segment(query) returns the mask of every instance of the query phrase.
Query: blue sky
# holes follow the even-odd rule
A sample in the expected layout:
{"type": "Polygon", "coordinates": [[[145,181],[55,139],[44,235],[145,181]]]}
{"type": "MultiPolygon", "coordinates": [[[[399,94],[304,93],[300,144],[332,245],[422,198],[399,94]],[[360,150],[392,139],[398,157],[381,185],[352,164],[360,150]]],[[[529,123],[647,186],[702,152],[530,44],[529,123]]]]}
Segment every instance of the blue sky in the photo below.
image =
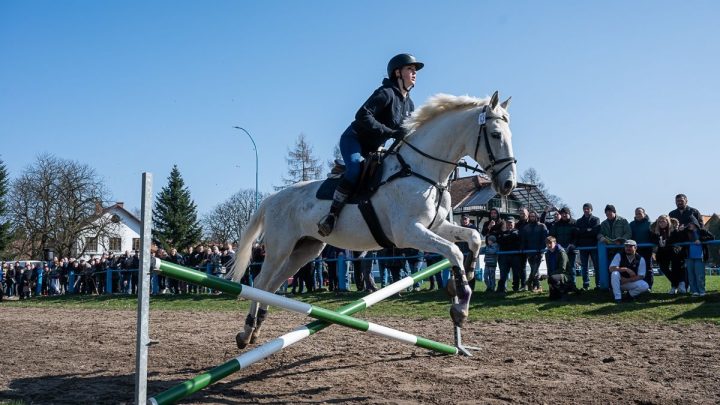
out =
{"type": "Polygon", "coordinates": [[[426,64],[411,95],[418,106],[436,92],[484,97],[499,89],[502,96],[513,96],[511,126],[520,173],[531,166],[537,169],[550,191],[564,199],[576,213],[586,200],[593,203],[599,216],[605,203],[615,203],[621,216],[630,217],[635,206],[644,206],[653,218],[674,208],[674,195],[682,191],[702,213],[720,212],[717,174],[720,44],[720,2],[600,1],[505,2],[491,1],[409,2],[383,1],[345,2],[329,1],[0,1],[0,155],[14,178],[39,154],[47,152],[91,165],[103,177],[116,201],[124,201],[127,208],[139,207],[141,172],[154,172],[157,192],[165,183],[173,164],[178,165],[202,214],[240,189],[255,187],[255,156],[249,139],[233,125],[245,127],[256,140],[259,153],[260,191],[270,192],[286,172],[285,156],[301,132],[305,134],[317,157],[326,160],[362,102],[380,84],[388,58],[399,52],[412,52],[426,64]]]}

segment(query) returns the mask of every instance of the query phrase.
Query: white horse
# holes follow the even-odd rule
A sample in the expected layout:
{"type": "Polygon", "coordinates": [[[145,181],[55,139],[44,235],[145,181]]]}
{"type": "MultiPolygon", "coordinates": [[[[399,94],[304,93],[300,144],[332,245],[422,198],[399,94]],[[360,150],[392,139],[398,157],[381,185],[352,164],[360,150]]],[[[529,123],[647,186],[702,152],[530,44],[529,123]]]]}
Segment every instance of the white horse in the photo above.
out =
{"type": "MultiPolygon", "coordinates": [[[[384,233],[397,247],[410,247],[439,254],[449,259],[453,266],[454,286],[459,299],[451,308],[451,315],[456,325],[460,327],[467,317],[471,293],[464,269],[473,267],[481,246],[481,237],[477,231],[453,224],[445,219],[451,211],[450,195],[446,188],[451,174],[462,157],[469,156],[479,163],[491,177],[493,188],[505,196],[516,187],[516,162],[513,157],[508,112],[509,98],[498,106],[498,92],[490,98],[480,99],[464,96],[436,95],[414,113],[404,124],[410,132],[395,154],[389,154],[382,167],[384,180],[402,168],[402,161],[409,165],[414,175],[399,178],[380,187],[371,199],[384,233]],[[458,241],[467,241],[473,255],[464,261],[460,250],[454,243],[458,241]]],[[[317,223],[328,211],[331,201],[319,200],[315,196],[321,181],[298,183],[266,198],[249,222],[237,249],[236,258],[231,274],[234,282],[241,279],[250,261],[252,244],[263,232],[266,248],[266,257],[255,283],[256,288],[274,292],[303,265],[317,257],[326,244],[358,251],[380,249],[356,205],[345,207],[331,235],[322,238],[317,232],[317,223]]],[[[267,313],[267,305],[252,301],[243,332],[236,336],[238,347],[243,348],[256,340],[267,313]]]]}

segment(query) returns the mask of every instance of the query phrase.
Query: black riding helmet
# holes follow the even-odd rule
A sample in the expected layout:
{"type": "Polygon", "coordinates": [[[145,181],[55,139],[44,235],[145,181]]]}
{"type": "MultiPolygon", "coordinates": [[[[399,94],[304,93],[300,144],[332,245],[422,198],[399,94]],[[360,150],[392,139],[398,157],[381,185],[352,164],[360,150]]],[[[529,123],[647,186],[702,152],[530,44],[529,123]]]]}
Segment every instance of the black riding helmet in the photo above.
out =
{"type": "Polygon", "coordinates": [[[424,66],[424,63],[418,61],[413,55],[405,53],[397,55],[390,59],[387,66],[388,79],[394,79],[393,74],[394,71],[408,65],[414,65],[417,71],[421,70],[424,66]]]}

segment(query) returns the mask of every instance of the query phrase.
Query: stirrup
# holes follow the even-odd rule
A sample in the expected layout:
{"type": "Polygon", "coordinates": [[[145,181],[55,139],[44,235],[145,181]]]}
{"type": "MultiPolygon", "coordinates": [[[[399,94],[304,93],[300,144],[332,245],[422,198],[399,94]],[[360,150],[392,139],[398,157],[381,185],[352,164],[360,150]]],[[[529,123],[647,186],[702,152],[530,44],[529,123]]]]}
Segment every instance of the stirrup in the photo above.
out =
{"type": "Polygon", "coordinates": [[[318,232],[321,236],[325,237],[329,236],[332,232],[334,228],[336,220],[336,215],[331,213],[322,218],[318,225],[318,232]]]}

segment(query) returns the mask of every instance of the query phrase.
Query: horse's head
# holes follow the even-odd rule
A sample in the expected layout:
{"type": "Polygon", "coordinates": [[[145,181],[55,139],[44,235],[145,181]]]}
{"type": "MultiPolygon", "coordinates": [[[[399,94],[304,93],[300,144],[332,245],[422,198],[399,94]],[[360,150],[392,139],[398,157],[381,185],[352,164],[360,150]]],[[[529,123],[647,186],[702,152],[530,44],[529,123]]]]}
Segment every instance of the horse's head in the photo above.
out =
{"type": "Polygon", "coordinates": [[[499,95],[496,90],[487,105],[479,108],[477,137],[474,147],[473,159],[479,163],[491,178],[493,187],[497,192],[503,195],[508,195],[515,187],[517,183],[516,168],[516,161],[513,155],[511,131],[509,125],[509,116],[507,111],[510,103],[510,98],[499,104],[499,95]]]}

